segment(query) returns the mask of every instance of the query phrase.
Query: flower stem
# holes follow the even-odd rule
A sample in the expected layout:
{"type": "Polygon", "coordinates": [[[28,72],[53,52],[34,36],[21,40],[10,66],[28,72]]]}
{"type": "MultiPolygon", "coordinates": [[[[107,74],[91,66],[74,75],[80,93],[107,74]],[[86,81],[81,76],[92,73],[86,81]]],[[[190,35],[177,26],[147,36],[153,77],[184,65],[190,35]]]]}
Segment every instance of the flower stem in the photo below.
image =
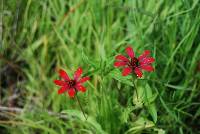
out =
{"type": "Polygon", "coordinates": [[[78,95],[75,95],[76,98],[78,102],[80,108],[86,120],[87,120],[87,118],[81,104],[79,100],[78,95]]]}
{"type": "Polygon", "coordinates": [[[134,80],[133,79],[133,83],[136,93],[137,99],[138,101],[138,93],[136,85],[134,80]]]}

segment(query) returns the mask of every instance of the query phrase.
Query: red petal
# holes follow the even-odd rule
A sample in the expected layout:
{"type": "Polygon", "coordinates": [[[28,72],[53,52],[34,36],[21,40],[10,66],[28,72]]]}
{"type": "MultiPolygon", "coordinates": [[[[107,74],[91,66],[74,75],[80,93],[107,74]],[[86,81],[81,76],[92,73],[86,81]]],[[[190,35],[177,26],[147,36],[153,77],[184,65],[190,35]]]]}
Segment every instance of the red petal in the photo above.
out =
{"type": "Polygon", "coordinates": [[[138,58],[138,60],[141,60],[146,57],[150,54],[150,50],[145,50],[142,55],[141,54],[138,58]]]}
{"type": "Polygon", "coordinates": [[[144,58],[138,62],[140,62],[140,64],[149,64],[154,62],[155,60],[155,59],[151,57],[146,57],[148,58],[144,58]]]}
{"type": "Polygon", "coordinates": [[[134,52],[132,48],[131,47],[127,47],[126,49],[126,53],[132,58],[134,58],[134,52]]]}
{"type": "Polygon", "coordinates": [[[81,75],[83,71],[81,67],[79,67],[76,71],[74,75],[74,79],[77,80],[78,80],[81,75]]]}
{"type": "Polygon", "coordinates": [[[151,65],[144,65],[140,67],[142,68],[140,69],[143,69],[150,72],[155,70],[154,69],[151,65]]]}
{"type": "Polygon", "coordinates": [[[77,88],[79,91],[85,92],[86,90],[86,88],[84,86],[80,85],[78,85],[77,88]]]}
{"type": "Polygon", "coordinates": [[[75,94],[75,90],[74,89],[70,89],[69,91],[68,89],[68,95],[73,98],[75,94]]]}
{"type": "Polygon", "coordinates": [[[64,70],[60,69],[59,71],[60,77],[61,77],[66,80],[68,80],[66,81],[70,80],[69,76],[68,75],[64,70]]]}
{"type": "Polygon", "coordinates": [[[126,76],[130,74],[132,71],[133,70],[129,67],[127,67],[123,69],[122,76],[126,76]]]}
{"type": "Polygon", "coordinates": [[[139,76],[141,78],[142,77],[142,73],[140,69],[136,67],[134,70],[134,71],[138,78],[139,76]]]}
{"type": "Polygon", "coordinates": [[[67,87],[64,86],[62,87],[58,90],[58,94],[61,94],[65,92],[66,90],[67,92],[67,87]]]}
{"type": "Polygon", "coordinates": [[[66,82],[64,81],[58,80],[54,80],[54,83],[57,85],[62,86],[66,85],[66,82]]]}
{"type": "Polygon", "coordinates": [[[122,62],[118,61],[114,63],[114,66],[117,67],[124,66],[128,64],[126,62],[122,62]]]}
{"type": "Polygon", "coordinates": [[[118,55],[115,57],[116,60],[127,61],[128,63],[129,59],[122,55],[118,55]]]}
{"type": "Polygon", "coordinates": [[[83,83],[91,79],[88,77],[84,77],[80,79],[79,83],[83,83]]]}

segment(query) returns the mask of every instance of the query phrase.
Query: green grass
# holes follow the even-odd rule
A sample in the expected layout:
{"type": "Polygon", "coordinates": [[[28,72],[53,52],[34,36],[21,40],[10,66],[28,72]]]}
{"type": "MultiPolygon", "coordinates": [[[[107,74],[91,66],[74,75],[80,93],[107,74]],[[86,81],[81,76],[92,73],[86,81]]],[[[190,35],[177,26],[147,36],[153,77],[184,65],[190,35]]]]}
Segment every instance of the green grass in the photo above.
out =
{"type": "Polygon", "coordinates": [[[197,68],[200,61],[200,0],[144,0],[3,0],[1,13],[3,16],[2,22],[3,34],[0,49],[0,106],[15,107],[21,108],[23,111],[19,113],[0,111],[0,132],[14,134],[32,134],[39,133],[44,134],[89,133],[130,134],[134,133],[167,134],[175,133],[179,134],[196,134],[200,133],[200,83],[200,72],[197,68]],[[137,98],[131,77],[121,77],[121,70],[113,67],[114,56],[119,53],[124,53],[124,49],[129,43],[135,50],[137,56],[145,50],[151,50],[153,56],[157,61],[153,64],[156,70],[152,73],[145,73],[142,79],[135,81],[137,86],[138,94],[137,98]],[[77,93],[80,99],[84,110],[87,114],[88,120],[86,121],[76,100],[64,95],[57,95],[58,87],[54,85],[53,80],[58,78],[57,70],[61,68],[66,70],[71,76],[79,66],[83,67],[84,75],[90,75],[91,81],[86,83],[87,93],[77,93]],[[56,115],[48,114],[48,110],[57,113],[61,113],[68,118],[60,118],[56,115]],[[16,95],[16,98],[9,99],[16,95]]]}

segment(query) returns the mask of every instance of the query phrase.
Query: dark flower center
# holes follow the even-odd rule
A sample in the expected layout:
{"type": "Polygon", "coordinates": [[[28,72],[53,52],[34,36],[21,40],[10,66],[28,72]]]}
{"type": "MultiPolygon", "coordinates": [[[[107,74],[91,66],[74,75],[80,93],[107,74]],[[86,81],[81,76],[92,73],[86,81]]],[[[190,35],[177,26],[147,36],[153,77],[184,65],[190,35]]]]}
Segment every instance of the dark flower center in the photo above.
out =
{"type": "Polygon", "coordinates": [[[139,67],[139,60],[138,59],[134,57],[135,58],[131,58],[131,60],[128,64],[128,66],[132,68],[133,69],[135,69],[138,65],[139,67]]]}
{"type": "Polygon", "coordinates": [[[72,88],[76,85],[76,81],[74,80],[68,80],[70,81],[66,81],[68,82],[68,86],[71,88],[72,88]]]}

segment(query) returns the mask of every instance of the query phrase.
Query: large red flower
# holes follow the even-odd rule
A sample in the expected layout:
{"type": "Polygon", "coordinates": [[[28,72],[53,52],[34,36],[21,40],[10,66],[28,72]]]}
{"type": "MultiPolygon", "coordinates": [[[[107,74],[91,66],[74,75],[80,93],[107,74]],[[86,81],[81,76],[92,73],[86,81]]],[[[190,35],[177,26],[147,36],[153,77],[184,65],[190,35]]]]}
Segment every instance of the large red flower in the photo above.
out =
{"type": "Polygon", "coordinates": [[[82,79],[81,75],[83,71],[82,72],[82,68],[79,67],[74,74],[74,78],[72,79],[70,79],[68,75],[65,71],[61,69],[60,71],[59,69],[59,74],[62,79],[63,80],[54,80],[54,83],[59,86],[60,86],[62,87],[58,90],[58,94],[61,94],[65,92],[69,92],[68,93],[70,97],[74,97],[74,96],[78,91],[85,92],[86,90],[86,89],[82,84],[88,80],[89,80],[89,77],[83,77],[82,79]]]}
{"type": "Polygon", "coordinates": [[[150,57],[149,58],[150,52],[149,50],[145,50],[144,53],[137,58],[135,56],[133,49],[131,47],[127,47],[126,50],[126,52],[129,57],[129,58],[126,57],[122,55],[121,54],[116,56],[115,59],[117,60],[114,64],[115,67],[124,67],[123,72],[122,70],[122,75],[125,76],[129,75],[130,73],[134,73],[138,76],[136,77],[142,77],[142,75],[143,75],[141,70],[145,70],[149,72],[153,71],[154,69],[151,65],[155,60],[154,58],[150,57]]]}

